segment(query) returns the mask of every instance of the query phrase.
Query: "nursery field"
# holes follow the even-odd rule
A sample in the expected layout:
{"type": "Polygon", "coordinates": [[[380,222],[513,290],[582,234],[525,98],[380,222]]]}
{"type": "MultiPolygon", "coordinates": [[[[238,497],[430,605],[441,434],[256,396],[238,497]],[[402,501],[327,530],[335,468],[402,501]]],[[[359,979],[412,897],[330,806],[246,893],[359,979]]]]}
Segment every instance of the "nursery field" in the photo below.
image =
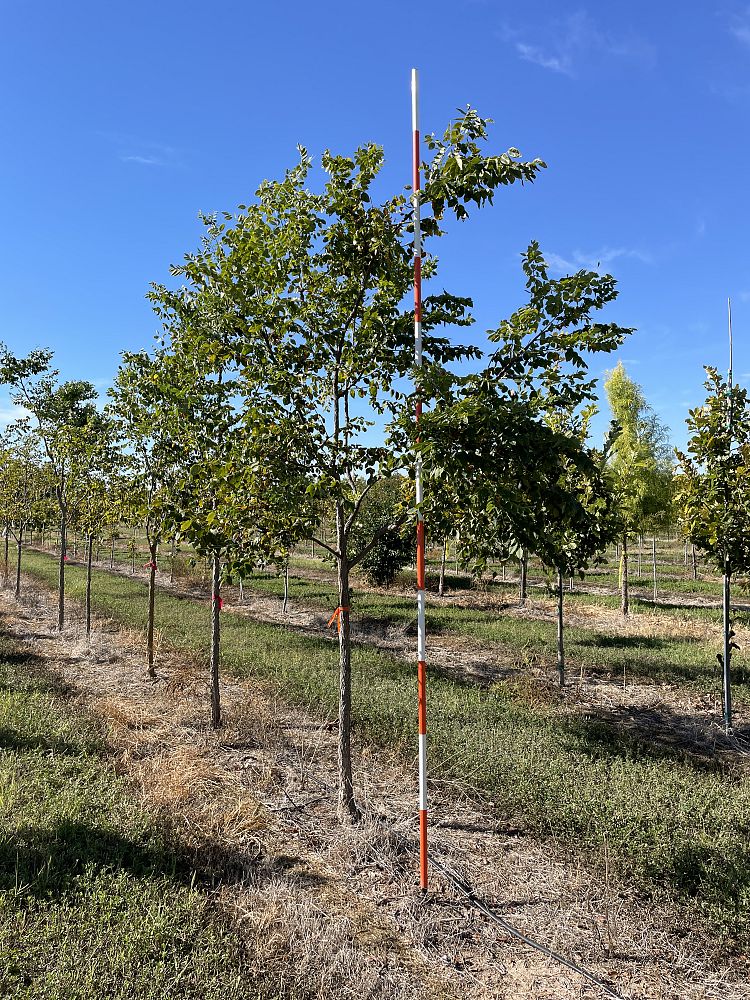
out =
{"type": "MultiPolygon", "coordinates": [[[[574,871],[631,910],[613,918],[612,900],[605,907],[609,944],[594,919],[556,942],[590,958],[608,981],[634,982],[636,963],[660,980],[671,967],[665,993],[644,981],[629,996],[711,996],[710,976],[724,977],[724,996],[743,996],[750,942],[750,732],[745,665],[750,619],[739,596],[734,625],[740,650],[733,661],[737,723],[732,738],[721,730],[721,687],[715,659],[721,640],[719,581],[702,570],[695,581],[677,543],[663,542],[658,572],[659,595],[654,605],[652,578],[633,578],[631,618],[620,615],[612,564],[575,582],[565,601],[568,683],[561,690],[555,682],[555,606],[537,566],[530,565],[528,599],[521,605],[510,565],[474,585],[465,575],[447,570],[445,598],[431,591],[428,600],[429,756],[433,806],[431,817],[442,851],[464,850],[463,864],[488,866],[481,884],[520,877],[507,871],[508,842],[541,852],[569,874],[574,871]],[[674,941],[687,934],[691,959],[675,960],[674,941]],[[636,944],[639,911],[651,927],[636,944]]],[[[336,721],[338,689],[335,631],[325,625],[337,602],[331,569],[321,560],[298,552],[290,567],[288,611],[282,613],[283,575],[258,571],[242,588],[225,587],[222,627],[224,685],[248,684],[267,699],[305,713],[321,731],[330,731],[336,721]]],[[[354,780],[367,783],[366,812],[386,823],[408,825],[415,753],[414,602],[406,573],[389,591],[352,580],[354,780]],[[366,774],[380,759],[407,775],[391,804],[389,787],[375,788],[366,774]]],[[[210,642],[210,601],[202,566],[183,553],[172,567],[163,559],[157,603],[157,675],[177,655],[204,677],[210,642]]],[[[94,570],[92,605],[99,624],[115,623],[137,647],[147,619],[142,563],[122,553],[112,573],[106,565],[94,570]]],[[[30,549],[22,556],[27,585],[52,589],[57,579],[54,554],[30,549]]],[[[67,567],[67,595],[73,606],[84,596],[85,568],[72,559],[67,567]]],[[[414,859],[407,842],[399,876],[408,889],[414,859]]],[[[487,987],[486,957],[464,958],[487,987]]],[[[242,720],[246,739],[256,737],[252,714],[242,720]]],[[[334,794],[319,787],[313,814],[334,794]]],[[[195,695],[208,713],[206,688],[199,681],[195,695]]],[[[212,939],[218,963],[223,942],[218,930],[212,939]]],[[[186,906],[199,904],[186,889],[186,906]]],[[[130,668],[142,673],[137,654],[130,668]]]]}

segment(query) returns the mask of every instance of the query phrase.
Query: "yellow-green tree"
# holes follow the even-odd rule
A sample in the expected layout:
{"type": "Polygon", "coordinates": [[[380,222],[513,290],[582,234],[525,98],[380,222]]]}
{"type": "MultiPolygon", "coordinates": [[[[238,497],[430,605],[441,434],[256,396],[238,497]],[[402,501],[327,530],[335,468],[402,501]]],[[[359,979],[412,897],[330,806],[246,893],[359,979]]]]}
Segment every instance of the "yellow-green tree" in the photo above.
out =
{"type": "Polygon", "coordinates": [[[650,528],[655,530],[669,522],[672,498],[672,462],[667,430],[646,400],[642,388],[627,375],[624,365],[620,362],[609,374],[604,386],[617,431],[608,454],[607,471],[619,512],[622,552],[620,568],[621,607],[624,617],[629,614],[629,599],[628,542],[631,535],[650,528]]]}

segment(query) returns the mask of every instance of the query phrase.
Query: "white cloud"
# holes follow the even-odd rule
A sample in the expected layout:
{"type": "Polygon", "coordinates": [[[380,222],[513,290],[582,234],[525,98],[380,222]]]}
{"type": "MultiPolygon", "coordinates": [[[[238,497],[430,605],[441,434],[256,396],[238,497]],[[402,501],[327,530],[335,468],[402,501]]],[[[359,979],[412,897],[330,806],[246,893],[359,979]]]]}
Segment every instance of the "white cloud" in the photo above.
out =
{"type": "Polygon", "coordinates": [[[637,249],[622,247],[610,247],[606,246],[594,253],[589,253],[574,249],[569,259],[552,252],[543,254],[551,270],[561,273],[566,273],[579,270],[583,268],[595,271],[605,270],[609,264],[618,259],[633,259],[645,264],[653,264],[653,258],[650,254],[637,249]]]}
{"type": "Polygon", "coordinates": [[[150,167],[179,167],[183,165],[181,154],[176,148],[166,144],[119,132],[100,132],[99,135],[103,137],[112,147],[116,156],[121,162],[150,167]]]}
{"type": "Polygon", "coordinates": [[[570,52],[563,52],[557,55],[546,55],[539,47],[521,42],[516,42],[516,50],[521,58],[547,69],[568,75],[572,75],[572,59],[570,52]]]}
{"type": "Polygon", "coordinates": [[[731,34],[742,44],[750,46],[750,6],[746,6],[742,11],[734,14],[730,20],[729,29],[731,34]]]}
{"type": "Polygon", "coordinates": [[[9,401],[0,402],[0,427],[5,428],[10,424],[25,417],[31,416],[30,412],[24,407],[14,404],[9,401]]]}
{"type": "Polygon", "coordinates": [[[656,55],[654,46],[642,38],[633,34],[617,37],[600,29],[586,11],[581,9],[562,18],[550,21],[545,33],[548,37],[541,40],[530,40],[528,29],[519,29],[505,25],[500,33],[505,41],[512,43],[520,58],[548,70],[573,77],[580,66],[591,61],[592,55],[602,55],[654,65],[656,55]]]}

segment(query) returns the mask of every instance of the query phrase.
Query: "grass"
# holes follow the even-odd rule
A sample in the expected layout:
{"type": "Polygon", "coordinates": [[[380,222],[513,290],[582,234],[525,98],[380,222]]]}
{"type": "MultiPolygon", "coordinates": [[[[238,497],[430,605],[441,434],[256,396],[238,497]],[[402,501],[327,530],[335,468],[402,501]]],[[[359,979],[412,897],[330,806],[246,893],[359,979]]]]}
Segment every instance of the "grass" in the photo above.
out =
{"type": "MultiPolygon", "coordinates": [[[[613,676],[693,684],[703,691],[715,692],[719,683],[716,654],[720,647],[719,640],[700,641],[690,638],[611,635],[600,629],[566,626],[566,654],[570,672],[605,672],[613,676]]],[[[554,664],[556,655],[556,626],[554,622],[507,616],[492,610],[431,604],[429,611],[429,628],[432,635],[465,636],[490,647],[511,667],[520,668],[530,664],[554,664]]],[[[404,626],[415,617],[414,601],[403,597],[361,590],[356,592],[354,629],[372,626],[404,626]]],[[[289,581],[292,599],[323,610],[335,607],[338,598],[334,586],[324,580],[293,576],[289,581]]],[[[246,582],[246,587],[267,595],[281,597],[284,581],[272,574],[257,574],[246,582]]],[[[711,608],[675,609],[674,618],[678,630],[680,619],[718,625],[720,614],[711,608]]],[[[739,703],[746,697],[746,657],[741,649],[734,659],[734,677],[739,703]]],[[[619,600],[583,595],[565,595],[568,608],[593,605],[619,607],[619,600]]],[[[651,613],[653,607],[634,600],[634,610],[651,613]]],[[[736,621],[747,621],[748,615],[736,615],[736,621]]]]}
{"type": "MultiPolygon", "coordinates": [[[[608,854],[611,862],[650,893],[680,896],[698,906],[715,926],[732,938],[750,942],[750,784],[739,770],[708,765],[679,752],[627,736],[585,716],[563,717],[548,708],[529,705],[512,683],[497,683],[485,690],[432,672],[429,688],[431,774],[434,778],[460,778],[484,791],[507,822],[555,838],[594,860],[608,854]]],[[[337,709],[337,662],[333,642],[227,613],[223,618],[223,666],[237,676],[263,679],[288,700],[335,719],[337,709]]],[[[413,666],[367,646],[357,646],[353,658],[354,725],[357,740],[400,749],[406,761],[413,761],[416,689],[413,666]]],[[[207,657],[210,604],[165,593],[159,595],[157,625],[166,641],[180,650],[207,657]]],[[[145,588],[141,582],[96,571],[93,600],[96,611],[134,629],[145,627],[145,588]]],[[[55,567],[52,558],[29,552],[25,567],[46,584],[54,585],[55,567]]],[[[68,570],[68,593],[75,599],[83,594],[84,572],[73,565],[68,570]]],[[[608,651],[590,646],[592,660],[608,651]]]]}
{"type": "Polygon", "coordinates": [[[13,643],[0,625],[0,996],[36,1000],[156,1000],[160,998],[251,998],[279,996],[274,986],[253,972],[243,945],[195,881],[195,873],[155,822],[137,806],[126,783],[117,777],[97,725],[67,703],[65,694],[29,655],[13,643]]]}

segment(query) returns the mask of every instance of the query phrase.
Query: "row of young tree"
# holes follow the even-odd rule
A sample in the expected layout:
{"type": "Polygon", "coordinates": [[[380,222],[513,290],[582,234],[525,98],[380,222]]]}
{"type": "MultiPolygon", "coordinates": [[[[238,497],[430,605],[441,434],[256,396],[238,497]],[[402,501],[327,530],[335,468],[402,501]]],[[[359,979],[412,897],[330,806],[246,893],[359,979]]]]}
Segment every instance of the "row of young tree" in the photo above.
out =
{"type": "MultiPolygon", "coordinates": [[[[29,415],[17,424],[5,457],[24,488],[9,487],[5,521],[18,540],[37,517],[35,503],[54,504],[60,538],[58,625],[64,628],[66,536],[73,523],[87,535],[89,567],[94,536],[127,516],[144,525],[149,551],[148,671],[154,673],[155,579],[160,547],[166,540],[186,544],[212,564],[210,677],[213,726],[221,725],[219,674],[221,586],[247,576],[260,561],[283,560],[300,541],[312,539],[336,566],[339,679],[339,808],[342,818],[357,818],[351,758],[351,574],[385,549],[396,562],[402,533],[412,531],[416,514],[412,482],[415,454],[420,453],[425,474],[424,518],[433,537],[458,536],[463,564],[476,566],[514,552],[533,552],[557,574],[561,627],[563,579],[587,569],[614,537],[622,540],[623,610],[627,615],[627,537],[663,516],[672,473],[661,430],[638,389],[618,366],[607,383],[615,419],[602,449],[587,444],[596,388],[588,366],[592,356],[617,350],[630,330],[594,317],[617,296],[614,278],[586,270],[554,280],[535,242],[521,256],[528,300],[489,334],[490,353],[451,340],[449,331],[471,325],[472,299],[443,290],[425,296],[422,308],[424,364],[414,369],[413,310],[406,304],[413,279],[411,189],[377,200],[384,160],[380,147],[367,143],[350,156],[322,155],[323,184],[317,191],[307,150],[280,181],[266,181],[237,213],[205,217],[202,244],[172,270],[182,286],[154,285],[149,295],[162,326],[154,351],[125,354],[107,407],[100,413],[90,382],[60,382],[46,350],[19,359],[3,349],[0,378],[29,415]],[[424,408],[417,435],[413,416],[417,399],[424,408]],[[325,520],[334,522],[333,539],[319,530],[325,520]]],[[[434,284],[439,269],[434,247],[506,185],[533,182],[545,164],[522,160],[517,150],[487,153],[487,122],[469,107],[439,136],[427,136],[422,203],[423,279],[434,284]]],[[[560,679],[564,677],[560,629],[560,679]]]]}

